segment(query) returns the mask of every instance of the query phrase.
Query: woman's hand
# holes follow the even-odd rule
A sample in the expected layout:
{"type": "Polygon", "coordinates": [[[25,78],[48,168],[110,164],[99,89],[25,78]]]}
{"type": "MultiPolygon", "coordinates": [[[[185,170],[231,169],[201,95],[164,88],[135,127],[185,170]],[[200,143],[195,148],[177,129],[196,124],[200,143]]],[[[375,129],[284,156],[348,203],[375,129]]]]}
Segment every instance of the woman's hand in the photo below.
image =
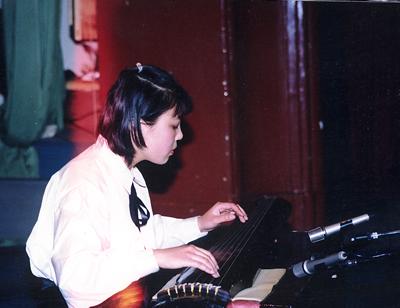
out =
{"type": "Polygon", "coordinates": [[[177,247],[164,249],[157,249],[153,250],[154,255],[158,264],[160,268],[171,269],[176,269],[184,267],[194,267],[199,269],[211,275],[215,278],[217,278],[220,276],[218,272],[219,267],[214,257],[210,252],[206,250],[193,245],[186,245],[177,247]]]}
{"type": "Polygon", "coordinates": [[[210,231],[214,229],[220,225],[227,222],[233,221],[237,216],[242,223],[247,222],[248,218],[246,212],[237,204],[229,202],[218,202],[213,206],[204,214],[198,218],[198,223],[200,231],[205,232],[210,231]]]}

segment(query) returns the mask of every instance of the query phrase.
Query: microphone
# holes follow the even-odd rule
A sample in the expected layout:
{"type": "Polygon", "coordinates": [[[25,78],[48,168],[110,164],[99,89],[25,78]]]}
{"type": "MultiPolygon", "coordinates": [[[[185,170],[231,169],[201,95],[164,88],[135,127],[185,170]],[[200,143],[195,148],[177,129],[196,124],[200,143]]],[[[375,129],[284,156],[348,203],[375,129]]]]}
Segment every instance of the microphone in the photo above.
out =
{"type": "Polygon", "coordinates": [[[354,226],[361,223],[369,220],[370,216],[367,214],[363,214],[363,215],[344,221],[337,223],[324,227],[318,227],[307,232],[311,242],[313,243],[321,241],[325,239],[329,236],[342,230],[351,226],[354,226]]]}
{"type": "Polygon", "coordinates": [[[344,251],[340,251],[340,252],[333,254],[323,258],[314,260],[312,259],[297,263],[298,264],[293,265],[292,270],[293,273],[296,277],[301,278],[314,273],[318,267],[325,266],[323,267],[328,267],[342,261],[346,260],[347,256],[345,252],[344,251]]]}

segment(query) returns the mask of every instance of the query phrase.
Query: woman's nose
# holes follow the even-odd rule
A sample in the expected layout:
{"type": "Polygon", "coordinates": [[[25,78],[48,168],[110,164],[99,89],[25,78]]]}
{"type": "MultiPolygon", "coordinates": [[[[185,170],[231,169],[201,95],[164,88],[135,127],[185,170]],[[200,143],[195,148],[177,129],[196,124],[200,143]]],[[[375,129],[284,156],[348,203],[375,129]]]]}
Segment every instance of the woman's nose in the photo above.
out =
{"type": "Polygon", "coordinates": [[[183,137],[183,133],[181,129],[181,128],[180,124],[177,130],[176,139],[177,140],[181,140],[183,137]]]}

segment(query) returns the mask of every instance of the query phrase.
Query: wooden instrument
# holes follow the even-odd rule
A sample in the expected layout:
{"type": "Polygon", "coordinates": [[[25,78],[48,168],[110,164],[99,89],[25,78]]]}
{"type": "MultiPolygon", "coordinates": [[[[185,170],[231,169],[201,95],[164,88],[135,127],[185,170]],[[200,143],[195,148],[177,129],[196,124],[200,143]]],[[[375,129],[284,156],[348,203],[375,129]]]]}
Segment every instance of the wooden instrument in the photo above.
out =
{"type": "Polygon", "coordinates": [[[208,307],[216,308],[226,307],[233,297],[241,291],[252,286],[254,278],[260,269],[286,268],[286,265],[280,262],[279,254],[280,241],[277,236],[290,229],[286,222],[290,211],[290,205],[283,200],[272,197],[264,196],[249,204],[242,204],[250,214],[249,219],[245,224],[238,222],[211,232],[208,236],[197,241],[193,244],[209,250],[216,258],[220,267],[220,278],[215,278],[195,268],[187,268],[176,274],[160,289],[160,276],[165,276],[163,270],[131,285],[126,289],[116,294],[96,308],[127,307],[133,308],[140,307],[208,307]],[[148,284],[146,292],[155,293],[151,300],[146,299],[142,286],[143,281],[148,284]]]}

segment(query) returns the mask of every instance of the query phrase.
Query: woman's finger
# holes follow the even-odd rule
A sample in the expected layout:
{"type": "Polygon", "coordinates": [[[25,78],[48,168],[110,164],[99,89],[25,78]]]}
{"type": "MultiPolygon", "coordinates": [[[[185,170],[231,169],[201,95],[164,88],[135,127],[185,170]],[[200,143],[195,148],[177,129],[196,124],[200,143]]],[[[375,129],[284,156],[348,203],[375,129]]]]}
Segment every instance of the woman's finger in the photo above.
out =
{"type": "Polygon", "coordinates": [[[208,251],[198,247],[194,246],[190,246],[190,262],[194,262],[190,266],[196,267],[211,274],[216,277],[218,277],[219,276],[218,271],[218,265],[213,255],[209,252],[208,251]]]}
{"type": "Polygon", "coordinates": [[[242,223],[248,220],[248,217],[246,213],[243,209],[239,204],[231,203],[220,203],[219,206],[219,212],[220,214],[233,213],[237,216],[238,216],[242,223]]]}

